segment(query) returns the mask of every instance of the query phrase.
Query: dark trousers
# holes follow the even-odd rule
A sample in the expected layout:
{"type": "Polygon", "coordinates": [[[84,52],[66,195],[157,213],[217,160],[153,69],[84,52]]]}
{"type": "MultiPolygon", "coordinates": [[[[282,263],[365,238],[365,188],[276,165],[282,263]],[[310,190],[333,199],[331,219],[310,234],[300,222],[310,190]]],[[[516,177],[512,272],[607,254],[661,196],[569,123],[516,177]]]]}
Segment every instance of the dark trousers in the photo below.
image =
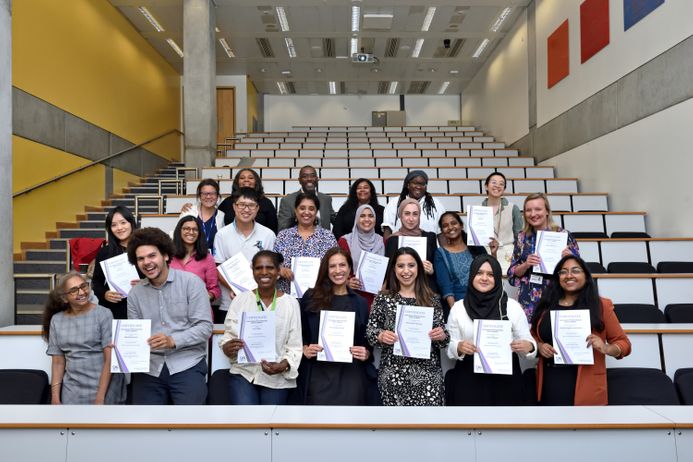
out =
{"type": "Polygon", "coordinates": [[[207,393],[207,387],[206,383],[207,369],[206,358],[192,367],[184,371],[171,375],[165,363],[158,378],[144,373],[133,374],[132,387],[132,404],[139,405],[164,405],[168,404],[185,405],[201,405],[205,404],[207,393]]]}

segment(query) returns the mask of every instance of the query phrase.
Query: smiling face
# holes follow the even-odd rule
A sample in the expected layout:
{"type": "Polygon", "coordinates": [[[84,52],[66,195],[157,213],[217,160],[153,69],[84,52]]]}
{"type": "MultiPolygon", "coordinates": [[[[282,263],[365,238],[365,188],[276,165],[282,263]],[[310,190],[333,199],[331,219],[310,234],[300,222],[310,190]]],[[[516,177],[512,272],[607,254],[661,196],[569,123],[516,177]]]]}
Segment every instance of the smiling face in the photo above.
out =
{"type": "Polygon", "coordinates": [[[79,276],[74,276],[66,281],[63,294],[63,298],[73,309],[80,310],[88,307],[90,303],[89,299],[90,291],[89,283],[79,276]]]}
{"type": "Polygon", "coordinates": [[[304,198],[295,209],[295,213],[299,225],[306,227],[310,226],[314,226],[317,214],[317,208],[315,203],[312,199],[304,198]]]}
{"type": "Polygon", "coordinates": [[[275,264],[273,259],[267,256],[258,256],[252,269],[253,271],[253,276],[257,284],[259,289],[272,289],[274,288],[279,277],[279,268],[275,264]]]}
{"type": "Polygon", "coordinates": [[[486,185],[487,191],[488,196],[492,198],[501,198],[504,192],[506,187],[506,183],[503,177],[499,175],[492,175],[489,179],[486,185]]]}
{"type": "Polygon", "coordinates": [[[334,286],[335,288],[344,287],[347,283],[351,269],[346,257],[341,254],[335,254],[330,257],[328,264],[328,277],[334,286]]]}
{"type": "Polygon", "coordinates": [[[140,245],[135,251],[137,265],[139,269],[152,284],[158,287],[166,281],[168,274],[168,267],[166,263],[168,256],[162,254],[156,246],[148,245],[140,245]]]}
{"type": "Polygon", "coordinates": [[[417,263],[414,257],[407,254],[403,254],[398,257],[395,264],[395,275],[400,285],[400,289],[410,289],[414,287],[418,271],[417,263]]]}
{"type": "Polygon", "coordinates": [[[535,230],[545,230],[548,226],[548,211],[544,199],[538,198],[526,202],[524,208],[524,220],[535,230]]]}
{"type": "Polygon", "coordinates": [[[248,223],[252,222],[256,218],[258,211],[258,204],[253,200],[249,198],[241,196],[237,200],[234,204],[235,219],[242,223],[248,223]]]}
{"type": "Polygon", "coordinates": [[[319,181],[316,171],[313,167],[304,167],[300,170],[299,177],[299,182],[304,192],[315,192],[319,181]]]}
{"type": "Polygon", "coordinates": [[[401,219],[402,223],[402,227],[408,230],[413,230],[419,227],[420,221],[420,211],[418,206],[414,204],[407,204],[403,209],[401,219]]]}
{"type": "Polygon", "coordinates": [[[206,185],[201,188],[199,198],[200,202],[203,207],[211,208],[215,208],[218,198],[218,194],[216,190],[212,185],[206,185]]]}
{"type": "Polygon", "coordinates": [[[441,223],[441,229],[442,233],[448,240],[452,241],[458,239],[461,235],[462,230],[463,230],[462,226],[456,217],[451,214],[447,214],[442,217],[441,223]]]}
{"type": "Polygon", "coordinates": [[[113,216],[110,228],[113,233],[123,247],[128,244],[127,243],[132,234],[132,227],[131,223],[124,218],[120,213],[115,213],[113,216]]]}
{"type": "Polygon", "coordinates": [[[571,295],[577,294],[585,287],[586,281],[586,276],[584,271],[575,259],[568,259],[564,263],[559,271],[559,284],[566,294],[571,295]]]}
{"type": "Polygon", "coordinates": [[[495,280],[493,272],[491,265],[487,261],[480,266],[480,267],[477,273],[474,277],[472,283],[473,287],[480,293],[486,293],[492,290],[495,286],[495,280]]]}
{"type": "Polygon", "coordinates": [[[363,232],[369,232],[373,230],[375,225],[376,220],[374,215],[371,209],[364,208],[360,214],[357,221],[357,227],[363,232]]]}
{"type": "Polygon", "coordinates": [[[424,177],[418,176],[409,181],[407,185],[409,197],[418,200],[425,195],[427,187],[427,183],[424,177]]]}
{"type": "Polygon", "coordinates": [[[355,190],[357,199],[359,204],[366,204],[370,202],[371,196],[371,191],[370,187],[368,183],[364,181],[360,182],[355,190]]]}
{"type": "Polygon", "coordinates": [[[255,189],[256,185],[256,180],[254,174],[249,170],[244,170],[239,173],[238,178],[238,184],[239,188],[247,187],[255,189]]]}
{"type": "Polygon", "coordinates": [[[181,228],[181,238],[184,244],[194,245],[197,240],[199,236],[199,228],[197,222],[194,220],[189,220],[184,223],[181,228]]]}

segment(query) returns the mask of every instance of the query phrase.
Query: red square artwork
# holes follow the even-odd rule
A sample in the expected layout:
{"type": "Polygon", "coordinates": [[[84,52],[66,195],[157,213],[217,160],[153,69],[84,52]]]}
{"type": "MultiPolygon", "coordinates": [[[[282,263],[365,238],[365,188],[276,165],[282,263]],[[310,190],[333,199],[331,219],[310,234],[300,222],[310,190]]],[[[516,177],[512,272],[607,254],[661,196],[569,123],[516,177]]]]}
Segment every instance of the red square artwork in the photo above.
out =
{"type": "Polygon", "coordinates": [[[569,23],[567,19],[547,38],[547,45],[548,79],[547,87],[550,88],[567,76],[569,75],[569,23]]]}
{"type": "Polygon", "coordinates": [[[581,63],[584,63],[608,44],[610,40],[609,29],[609,4],[608,0],[585,0],[580,6],[580,32],[581,54],[581,63]]]}

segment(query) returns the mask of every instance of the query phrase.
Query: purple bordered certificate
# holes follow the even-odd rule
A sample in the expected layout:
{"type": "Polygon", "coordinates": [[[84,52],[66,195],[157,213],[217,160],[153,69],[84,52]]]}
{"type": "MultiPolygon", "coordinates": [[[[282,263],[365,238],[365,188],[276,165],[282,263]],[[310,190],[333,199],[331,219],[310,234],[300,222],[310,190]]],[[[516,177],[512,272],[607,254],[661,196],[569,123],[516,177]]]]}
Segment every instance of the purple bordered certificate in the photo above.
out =
{"type": "Polygon", "coordinates": [[[323,351],[319,352],[317,356],[318,361],[350,363],[354,361],[350,349],[354,343],[355,313],[349,312],[320,310],[320,322],[318,344],[323,347],[323,351]]]}
{"type": "Polygon", "coordinates": [[[493,208],[485,206],[467,206],[466,210],[467,214],[467,227],[468,231],[466,244],[473,246],[483,246],[488,245],[491,239],[495,237],[493,217],[493,208]]]}
{"type": "Polygon", "coordinates": [[[117,292],[126,298],[131,288],[131,281],[140,279],[135,266],[129,263],[127,252],[117,256],[101,261],[100,265],[110,290],[117,292]]]}
{"type": "Polygon", "coordinates": [[[591,333],[591,323],[589,310],[554,310],[550,311],[551,325],[553,340],[553,346],[557,353],[554,356],[554,363],[559,364],[590,365],[594,364],[593,350],[592,347],[587,345],[587,338],[591,333]]]}
{"type": "Polygon", "coordinates": [[[382,288],[385,278],[389,261],[387,257],[382,256],[368,252],[361,252],[357,266],[356,275],[361,285],[361,290],[373,294],[377,295],[382,288]]]}
{"type": "Polygon", "coordinates": [[[430,359],[431,355],[431,342],[429,334],[433,327],[433,308],[407,305],[398,305],[397,308],[395,324],[396,324],[395,332],[398,338],[393,347],[393,352],[395,355],[415,358],[430,359]]]}
{"type": "Polygon", "coordinates": [[[112,342],[114,346],[111,351],[111,373],[128,373],[149,372],[150,366],[150,347],[146,340],[151,336],[151,320],[147,319],[112,320],[112,342]]]}
{"type": "Polygon", "coordinates": [[[240,252],[218,266],[218,269],[224,279],[237,295],[238,293],[255,290],[257,288],[257,284],[253,276],[251,265],[247,258],[240,252]]]}
{"type": "Polygon", "coordinates": [[[259,363],[262,359],[271,362],[275,362],[277,357],[276,344],[276,336],[275,311],[242,311],[239,323],[239,338],[244,341],[244,346],[238,352],[237,361],[239,364],[250,363],[259,363]]]}
{"type": "Polygon", "coordinates": [[[512,352],[510,344],[512,341],[512,325],[510,321],[506,320],[484,320],[474,319],[474,343],[478,351],[474,355],[474,361],[473,368],[475,373],[488,374],[493,374],[512,375],[512,352]]]}
{"type": "Polygon", "coordinates": [[[557,263],[561,260],[563,251],[567,245],[568,232],[537,231],[537,233],[535,253],[539,255],[541,259],[541,263],[533,267],[534,273],[552,274],[557,263]]]}
{"type": "Polygon", "coordinates": [[[293,280],[291,283],[291,295],[297,298],[302,298],[304,293],[309,289],[314,287],[316,281],[321,260],[319,258],[311,257],[293,257],[291,263],[291,269],[293,273],[293,280]]]}

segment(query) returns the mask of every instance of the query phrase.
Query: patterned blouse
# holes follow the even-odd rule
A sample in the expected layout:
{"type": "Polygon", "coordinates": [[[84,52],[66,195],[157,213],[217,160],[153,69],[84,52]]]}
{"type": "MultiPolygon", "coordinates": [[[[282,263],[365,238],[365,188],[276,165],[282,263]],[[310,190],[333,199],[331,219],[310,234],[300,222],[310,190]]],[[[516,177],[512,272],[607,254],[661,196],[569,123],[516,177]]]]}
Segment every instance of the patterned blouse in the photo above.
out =
{"type": "MultiPolygon", "coordinates": [[[[508,271],[509,284],[519,288],[518,300],[526,314],[529,321],[531,321],[532,314],[541,297],[543,289],[549,285],[551,281],[551,277],[546,275],[537,275],[543,278],[541,283],[530,283],[530,278],[533,273],[531,269],[526,272],[522,277],[515,276],[515,268],[526,261],[528,256],[535,252],[536,240],[536,232],[528,235],[522,230],[518,235],[514,248],[512,261],[508,271]]],[[[573,255],[579,256],[579,249],[576,241],[570,232],[566,231],[568,234],[567,246],[573,255]]],[[[554,231],[561,232],[565,231],[558,226],[554,231]]]]}
{"type": "MultiPolygon", "coordinates": [[[[300,236],[297,225],[293,227],[280,231],[276,239],[274,247],[274,251],[283,255],[284,259],[282,266],[291,268],[292,257],[311,257],[322,258],[329,249],[337,246],[337,242],[334,236],[330,231],[318,226],[315,227],[315,231],[306,241],[300,236]]],[[[277,289],[281,290],[286,293],[290,293],[290,284],[288,280],[281,278],[277,282],[277,289]]]]}

